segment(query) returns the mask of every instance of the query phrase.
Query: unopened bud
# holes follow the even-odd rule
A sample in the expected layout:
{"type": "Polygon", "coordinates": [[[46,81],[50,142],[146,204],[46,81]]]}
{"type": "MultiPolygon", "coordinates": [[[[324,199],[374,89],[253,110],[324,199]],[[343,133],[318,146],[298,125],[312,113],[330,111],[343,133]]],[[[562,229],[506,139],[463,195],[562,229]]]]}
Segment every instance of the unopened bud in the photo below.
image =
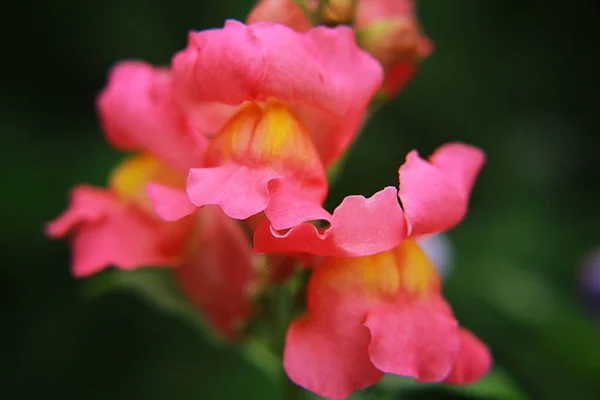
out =
{"type": "Polygon", "coordinates": [[[388,67],[394,64],[401,63],[416,63],[427,54],[421,54],[421,50],[425,50],[422,41],[422,37],[418,28],[413,21],[405,18],[397,18],[393,19],[381,20],[371,24],[358,32],[358,44],[376,58],[384,67],[388,67]]]}
{"type": "Polygon", "coordinates": [[[248,16],[246,21],[248,24],[260,21],[266,21],[278,23],[286,25],[299,32],[304,32],[309,30],[313,26],[304,9],[295,0],[260,0],[252,10],[248,16]]]}
{"type": "Polygon", "coordinates": [[[319,15],[322,22],[326,25],[330,25],[349,24],[353,21],[356,9],[356,0],[322,0],[319,4],[319,15]]]}

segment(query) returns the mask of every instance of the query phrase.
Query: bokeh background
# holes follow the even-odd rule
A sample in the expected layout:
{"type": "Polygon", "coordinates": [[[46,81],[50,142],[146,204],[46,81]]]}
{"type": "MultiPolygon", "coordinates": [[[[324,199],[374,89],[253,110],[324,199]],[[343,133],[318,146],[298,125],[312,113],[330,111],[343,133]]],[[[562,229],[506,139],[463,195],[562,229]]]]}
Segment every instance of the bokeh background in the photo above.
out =
{"type": "MultiPolygon", "coordinates": [[[[600,157],[596,138],[600,127],[597,111],[598,37],[595,32],[600,5],[594,0],[555,2],[508,0],[420,0],[418,9],[425,30],[436,43],[436,52],[398,98],[384,107],[373,119],[352,150],[344,170],[332,192],[329,206],[335,206],[345,194],[370,194],[397,181],[396,171],[408,150],[415,148],[425,155],[445,141],[460,140],[482,146],[490,157],[475,189],[469,216],[449,236],[456,253],[454,268],[444,289],[461,322],[489,343],[496,361],[496,370],[480,384],[458,390],[391,379],[361,398],[380,398],[600,399],[600,315],[585,307],[580,287],[580,265],[585,255],[600,246],[600,157]]],[[[151,273],[131,281],[109,271],[91,280],[74,280],[69,273],[69,251],[66,242],[53,242],[43,236],[42,226],[66,207],[68,189],[79,181],[103,185],[112,166],[123,156],[107,146],[95,119],[94,98],[105,83],[107,69],[119,59],[138,58],[166,65],[173,53],[185,46],[187,30],[221,26],[225,18],[243,19],[252,6],[252,0],[194,1],[105,0],[101,2],[67,0],[32,4],[13,2],[6,14],[11,32],[4,36],[3,79],[0,95],[0,162],[2,172],[1,267],[0,391],[4,399],[282,399],[282,390],[272,366],[258,350],[241,350],[215,342],[188,320],[185,308],[164,281],[151,273]]]]}

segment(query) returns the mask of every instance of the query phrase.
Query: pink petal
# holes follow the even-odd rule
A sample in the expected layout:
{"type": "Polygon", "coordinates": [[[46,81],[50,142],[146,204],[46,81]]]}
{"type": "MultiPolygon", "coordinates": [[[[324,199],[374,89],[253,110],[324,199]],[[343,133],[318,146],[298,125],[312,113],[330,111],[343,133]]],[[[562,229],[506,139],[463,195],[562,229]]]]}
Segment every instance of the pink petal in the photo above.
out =
{"type": "Polygon", "coordinates": [[[112,68],[107,86],[98,97],[98,108],[103,127],[108,139],[118,148],[126,150],[140,150],[151,153],[173,167],[185,172],[191,167],[200,165],[208,139],[191,127],[187,118],[175,103],[172,94],[171,74],[168,70],[155,68],[145,63],[136,61],[125,61],[112,68]]]}
{"type": "Polygon", "coordinates": [[[438,148],[430,158],[430,162],[437,167],[445,172],[456,184],[463,192],[469,195],[480,171],[485,162],[485,154],[478,148],[460,143],[448,143],[438,148]]]}
{"type": "Polygon", "coordinates": [[[189,231],[189,221],[174,223],[164,222],[136,205],[124,205],[108,190],[86,186],[77,186],[72,192],[70,206],[61,216],[49,223],[46,230],[50,236],[60,237],[73,233],[73,275],[78,276],[89,276],[111,265],[125,269],[147,266],[171,264],[178,256],[189,231]]]}
{"type": "Polygon", "coordinates": [[[228,21],[223,28],[190,33],[187,49],[174,56],[173,64],[176,89],[185,107],[192,110],[205,103],[222,103],[230,105],[239,105],[248,101],[264,102],[272,97],[294,106],[311,133],[323,163],[328,167],[353,140],[366,107],[382,80],[382,71],[380,65],[366,53],[357,47],[352,30],[346,27],[330,28],[321,27],[313,29],[306,33],[298,33],[285,26],[271,23],[257,23],[247,26],[235,21],[228,21]]]}
{"type": "Polygon", "coordinates": [[[474,147],[458,143],[453,143],[441,147],[436,151],[429,162],[421,159],[415,150],[407,155],[405,163],[400,167],[399,172],[400,185],[399,194],[409,227],[409,234],[416,235],[438,232],[452,228],[462,220],[466,213],[470,194],[475,178],[483,165],[485,157],[482,151],[474,147]]]}
{"type": "Polygon", "coordinates": [[[492,357],[487,346],[483,343],[469,331],[463,328],[459,328],[460,346],[460,350],[451,373],[446,379],[447,383],[460,384],[474,383],[485,375],[490,369],[492,362],[492,357]]]}
{"type": "Polygon", "coordinates": [[[229,217],[236,219],[245,219],[260,212],[264,211],[273,226],[279,229],[287,229],[307,219],[327,219],[330,215],[321,207],[321,202],[314,199],[321,197],[318,193],[313,199],[302,196],[306,189],[301,186],[288,185],[282,176],[277,172],[262,168],[252,168],[235,164],[229,164],[221,167],[191,169],[188,178],[188,192],[189,198],[193,204],[199,207],[209,204],[218,204],[229,217]]]}
{"type": "Polygon", "coordinates": [[[315,255],[330,256],[353,256],[368,255],[391,249],[397,246],[406,236],[403,212],[398,203],[396,188],[388,187],[367,199],[362,196],[349,196],[336,208],[331,219],[331,226],[323,232],[319,232],[316,227],[307,222],[299,225],[282,234],[276,232],[266,223],[259,225],[255,232],[255,250],[259,252],[307,252],[315,255]]]}
{"type": "Polygon", "coordinates": [[[326,218],[330,215],[320,206],[325,198],[328,184],[325,172],[306,129],[284,103],[273,100],[262,106],[255,103],[247,103],[228,121],[213,139],[206,153],[205,168],[192,169],[188,177],[188,193],[192,202],[198,206],[217,203],[231,218],[244,219],[264,211],[274,226],[280,229],[289,228],[309,218],[326,218]]]}
{"type": "Polygon", "coordinates": [[[86,185],[80,185],[73,188],[70,195],[70,206],[64,213],[52,221],[48,223],[45,230],[47,235],[56,238],[64,237],[70,231],[82,222],[99,220],[118,205],[117,199],[107,190],[86,185]]]}
{"type": "Polygon", "coordinates": [[[239,224],[225,215],[218,207],[208,206],[198,211],[198,229],[196,233],[194,246],[190,247],[184,260],[176,270],[176,275],[184,291],[191,300],[206,316],[216,329],[228,338],[238,338],[239,330],[253,312],[252,295],[258,280],[258,272],[253,263],[250,243],[239,224]]]}
{"type": "Polygon", "coordinates": [[[318,194],[305,198],[299,197],[304,191],[302,186],[288,180],[286,181],[273,181],[269,186],[269,192],[270,198],[268,207],[264,210],[267,217],[270,220],[272,228],[277,230],[288,229],[308,220],[331,220],[331,215],[322,207],[321,201],[317,200],[322,196],[318,194]]]}
{"type": "Polygon", "coordinates": [[[234,164],[230,164],[220,167],[191,169],[188,176],[187,190],[190,199],[193,204],[199,207],[210,204],[219,205],[229,217],[237,219],[245,219],[264,210],[269,202],[269,192],[267,188],[269,181],[278,177],[263,169],[254,169],[234,164]]]}
{"type": "Polygon", "coordinates": [[[332,325],[316,322],[307,316],[298,319],[290,325],[286,338],[283,363],[287,374],[293,382],[321,396],[332,399],[344,399],[354,391],[373,385],[381,379],[383,373],[375,368],[370,361],[367,349],[370,338],[368,330],[358,324],[351,328],[345,329],[337,329],[332,325]]]}
{"type": "Polygon", "coordinates": [[[183,189],[175,188],[155,183],[149,183],[147,186],[147,192],[152,204],[152,206],[156,213],[163,219],[167,221],[175,221],[194,213],[198,208],[190,202],[187,192],[183,189]]]}
{"type": "Polygon", "coordinates": [[[163,266],[172,265],[180,253],[186,236],[184,231],[178,231],[165,222],[158,220],[141,210],[129,207],[113,210],[110,214],[100,220],[82,223],[74,233],[73,246],[73,274],[78,277],[89,276],[107,267],[112,266],[123,269],[131,269],[150,266],[163,266]]]}
{"type": "Polygon", "coordinates": [[[408,302],[404,299],[395,303],[382,305],[369,311],[365,324],[369,328],[371,335],[371,342],[369,348],[370,359],[377,368],[384,372],[409,377],[413,377],[420,381],[441,381],[448,375],[454,363],[459,347],[458,325],[452,315],[436,309],[428,302],[408,302]]]}

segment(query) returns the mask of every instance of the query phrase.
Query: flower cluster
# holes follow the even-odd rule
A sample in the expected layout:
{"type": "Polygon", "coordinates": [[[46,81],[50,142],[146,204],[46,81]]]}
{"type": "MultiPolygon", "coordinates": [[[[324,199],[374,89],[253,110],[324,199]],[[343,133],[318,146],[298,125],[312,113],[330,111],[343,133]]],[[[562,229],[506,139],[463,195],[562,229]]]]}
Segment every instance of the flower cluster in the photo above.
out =
{"type": "Polygon", "coordinates": [[[399,171],[399,186],[385,188],[369,198],[349,195],[331,214],[322,207],[328,193],[327,170],[345,153],[369,115],[369,105],[376,94],[395,95],[432,50],[431,41],[420,32],[411,0],[333,0],[325,1],[261,0],[252,11],[246,24],[228,20],[222,28],[189,33],[187,48],[175,54],[169,67],[158,68],[139,61],[124,61],[114,67],[96,105],[107,141],[116,148],[131,153],[111,174],[106,188],[79,185],[72,190],[69,209],[47,225],[48,236],[73,238],[73,275],[84,278],[111,266],[126,269],[154,266],[171,267],[183,290],[216,330],[229,339],[243,339],[242,329],[256,314],[255,298],[261,287],[289,279],[290,265],[301,265],[312,270],[306,292],[306,311],[288,327],[282,364],[291,380],[303,387],[328,398],[344,398],[354,391],[374,384],[387,372],[424,381],[463,384],[479,379],[490,368],[491,358],[486,346],[467,330],[459,326],[441,292],[441,281],[435,268],[417,242],[421,236],[448,230],[458,224],[466,215],[471,189],[485,159],[481,150],[459,142],[442,145],[428,160],[411,151],[399,171]]]}

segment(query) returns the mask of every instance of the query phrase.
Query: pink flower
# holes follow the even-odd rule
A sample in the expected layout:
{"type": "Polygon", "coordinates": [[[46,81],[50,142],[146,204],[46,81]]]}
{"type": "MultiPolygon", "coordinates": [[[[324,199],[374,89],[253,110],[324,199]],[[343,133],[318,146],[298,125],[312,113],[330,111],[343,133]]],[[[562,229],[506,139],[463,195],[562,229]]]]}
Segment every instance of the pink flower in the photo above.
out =
{"type": "Polygon", "coordinates": [[[445,381],[458,384],[476,381],[490,368],[491,356],[485,345],[463,328],[459,327],[450,307],[442,296],[439,276],[434,266],[414,239],[418,236],[450,229],[463,219],[473,183],[484,161],[484,155],[478,148],[456,143],[440,147],[427,162],[412,151],[399,171],[400,183],[399,195],[394,187],[386,188],[369,199],[359,196],[348,197],[334,212],[329,227],[320,231],[308,222],[279,234],[264,222],[255,231],[255,247],[262,252],[303,252],[326,256],[310,278],[307,295],[308,313],[291,324],[288,331],[284,356],[284,368],[294,382],[320,395],[331,398],[344,398],[354,391],[374,384],[386,373],[412,377],[420,381],[445,381]]]}
{"type": "Polygon", "coordinates": [[[382,90],[388,96],[394,96],[415,74],[421,61],[432,53],[434,47],[432,41],[421,32],[413,0],[358,0],[355,21],[355,27],[360,45],[380,61],[385,69],[385,79],[382,90]]]}
{"type": "Polygon", "coordinates": [[[165,221],[156,214],[147,193],[148,187],[170,192],[172,202],[178,202],[179,209],[197,210],[189,201],[185,191],[186,175],[189,168],[202,164],[208,139],[190,124],[189,119],[172,98],[171,72],[138,62],[125,62],[116,66],[110,74],[108,85],[99,97],[98,107],[108,140],[118,148],[143,152],[128,158],[113,171],[107,188],[97,188],[85,185],[76,186],[71,193],[71,205],[63,214],[47,225],[46,232],[53,237],[71,236],[73,248],[73,274],[78,277],[89,276],[111,266],[126,269],[153,266],[174,267],[176,276],[186,294],[220,333],[229,338],[237,338],[241,325],[253,314],[252,291],[258,280],[250,238],[238,222],[229,218],[217,207],[207,207],[194,214],[176,221],[165,221]]]}
{"type": "MultiPolygon", "coordinates": [[[[176,96],[194,121],[206,127],[206,110],[219,110],[220,124],[216,119],[211,122],[215,132],[201,168],[192,168],[188,176],[187,191],[192,204],[199,207],[216,203],[231,218],[244,219],[264,211],[273,226],[279,229],[289,228],[304,220],[330,218],[322,206],[328,190],[325,168],[338,158],[353,140],[370,99],[381,83],[382,71],[377,62],[356,46],[352,31],[345,27],[332,29],[320,27],[301,34],[282,25],[263,23],[245,25],[235,21],[228,21],[223,28],[190,33],[188,47],[173,58],[173,72],[176,96]]],[[[168,192],[156,190],[151,195],[160,215],[169,220],[177,219],[192,210],[180,210],[168,192]]]]}

